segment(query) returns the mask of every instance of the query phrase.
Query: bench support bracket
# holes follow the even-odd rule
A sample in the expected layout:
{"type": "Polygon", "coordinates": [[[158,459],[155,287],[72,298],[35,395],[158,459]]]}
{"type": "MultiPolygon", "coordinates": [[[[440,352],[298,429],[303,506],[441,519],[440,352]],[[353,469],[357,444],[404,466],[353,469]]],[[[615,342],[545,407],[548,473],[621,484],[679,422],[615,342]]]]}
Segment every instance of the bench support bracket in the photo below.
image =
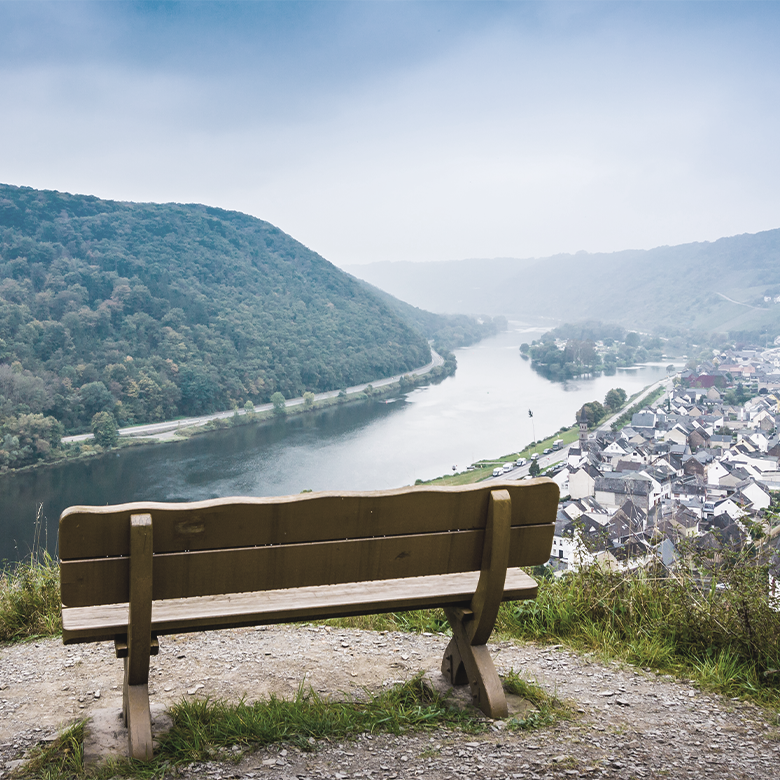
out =
{"type": "Polygon", "coordinates": [[[503,595],[509,556],[511,517],[511,498],[507,490],[496,490],[491,492],[487,519],[481,572],[476,591],[468,607],[449,607],[444,610],[453,631],[453,637],[446,649],[442,665],[442,673],[454,685],[470,684],[473,703],[489,717],[496,719],[507,717],[508,713],[506,697],[486,643],[493,629],[503,595]]]}

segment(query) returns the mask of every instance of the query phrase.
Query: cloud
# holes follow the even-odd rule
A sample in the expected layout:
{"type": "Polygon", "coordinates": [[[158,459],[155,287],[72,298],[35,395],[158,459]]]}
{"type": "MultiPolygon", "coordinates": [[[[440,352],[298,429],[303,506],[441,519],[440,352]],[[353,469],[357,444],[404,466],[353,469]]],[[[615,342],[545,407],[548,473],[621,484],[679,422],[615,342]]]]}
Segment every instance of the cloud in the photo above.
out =
{"type": "Polygon", "coordinates": [[[1,179],[10,183],[87,193],[116,199],[197,202],[241,210],[269,220],[338,264],[395,259],[427,260],[482,256],[537,256],[563,251],[641,248],[777,227],[778,118],[777,10],[764,4],[585,4],[397,3],[81,4],[0,6],[0,104],[9,107],[0,134],[5,154],[1,179]]]}

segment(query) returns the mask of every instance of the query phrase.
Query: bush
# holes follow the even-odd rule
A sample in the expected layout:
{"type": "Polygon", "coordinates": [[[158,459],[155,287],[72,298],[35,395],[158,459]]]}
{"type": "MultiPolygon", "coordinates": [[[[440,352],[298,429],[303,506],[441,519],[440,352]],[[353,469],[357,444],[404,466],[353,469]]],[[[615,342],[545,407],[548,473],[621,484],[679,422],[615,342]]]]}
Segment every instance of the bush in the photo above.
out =
{"type": "Polygon", "coordinates": [[[111,447],[117,445],[119,438],[119,434],[116,421],[112,413],[104,411],[95,414],[92,419],[91,428],[94,436],[97,443],[104,447],[111,447]]]}
{"type": "Polygon", "coordinates": [[[285,399],[281,392],[277,391],[271,395],[270,400],[273,406],[273,411],[275,415],[284,415],[286,411],[285,399]]]}

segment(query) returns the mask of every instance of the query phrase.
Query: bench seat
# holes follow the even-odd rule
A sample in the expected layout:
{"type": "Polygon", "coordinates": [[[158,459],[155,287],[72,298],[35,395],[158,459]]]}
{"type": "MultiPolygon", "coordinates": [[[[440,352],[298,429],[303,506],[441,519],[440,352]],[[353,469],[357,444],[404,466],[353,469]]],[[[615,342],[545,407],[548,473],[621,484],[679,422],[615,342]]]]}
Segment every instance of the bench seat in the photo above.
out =
{"type": "MultiPolygon", "coordinates": [[[[468,603],[476,590],[480,572],[461,573],[268,591],[152,601],[152,635],[160,635],[275,623],[318,620],[337,617],[439,607],[468,603]]],[[[112,640],[128,631],[129,603],[88,607],[63,608],[63,642],[67,644],[112,640]]],[[[507,570],[503,601],[536,598],[538,586],[533,578],[519,568],[507,570]]]]}

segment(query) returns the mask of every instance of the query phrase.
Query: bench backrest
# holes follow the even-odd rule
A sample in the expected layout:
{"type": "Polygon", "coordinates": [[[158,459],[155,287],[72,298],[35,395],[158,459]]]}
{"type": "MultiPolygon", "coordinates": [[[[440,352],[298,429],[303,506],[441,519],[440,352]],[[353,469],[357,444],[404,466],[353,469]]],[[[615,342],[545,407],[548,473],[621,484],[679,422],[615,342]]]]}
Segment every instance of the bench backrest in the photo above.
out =
{"type": "Polygon", "coordinates": [[[153,545],[153,596],[155,600],[389,579],[480,570],[491,490],[507,490],[512,500],[509,567],[536,565],[549,560],[559,492],[556,483],[543,478],[524,482],[506,482],[449,488],[420,487],[362,493],[318,493],[266,498],[226,498],[185,504],[139,503],[99,507],[72,506],[60,516],[60,547],[62,604],[68,608],[128,602],[129,595],[130,515],[152,515],[153,545]]]}

